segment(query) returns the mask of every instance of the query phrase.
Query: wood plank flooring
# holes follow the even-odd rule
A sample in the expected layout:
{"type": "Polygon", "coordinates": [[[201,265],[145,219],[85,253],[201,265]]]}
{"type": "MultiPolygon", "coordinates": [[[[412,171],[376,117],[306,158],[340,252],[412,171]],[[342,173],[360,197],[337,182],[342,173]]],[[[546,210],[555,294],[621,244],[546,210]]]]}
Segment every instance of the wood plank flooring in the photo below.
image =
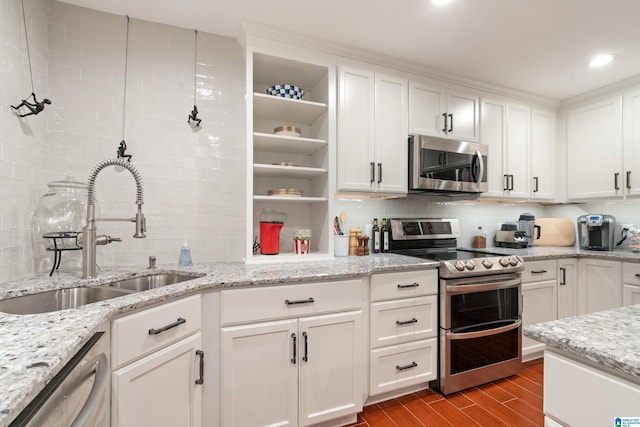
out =
{"type": "Polygon", "coordinates": [[[544,426],[543,405],[543,359],[524,363],[520,374],[447,396],[443,396],[431,390],[426,390],[365,407],[362,413],[358,414],[358,421],[349,427],[423,427],[476,426],[497,427],[507,426],[530,427],[544,426]]]}

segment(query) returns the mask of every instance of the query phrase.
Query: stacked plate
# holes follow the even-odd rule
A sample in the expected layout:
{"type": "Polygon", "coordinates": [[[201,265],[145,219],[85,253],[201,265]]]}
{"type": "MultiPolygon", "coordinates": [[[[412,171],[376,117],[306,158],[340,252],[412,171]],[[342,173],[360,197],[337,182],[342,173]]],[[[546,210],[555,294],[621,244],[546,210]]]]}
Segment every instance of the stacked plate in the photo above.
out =
{"type": "Polygon", "coordinates": [[[281,188],[279,189],[274,189],[268,190],[267,195],[270,196],[298,196],[298,197],[303,195],[303,191],[299,189],[285,188],[281,188]]]}
{"type": "Polygon", "coordinates": [[[288,98],[297,99],[301,100],[304,95],[304,90],[294,85],[288,84],[277,84],[267,88],[266,93],[274,96],[278,96],[288,98]]]}

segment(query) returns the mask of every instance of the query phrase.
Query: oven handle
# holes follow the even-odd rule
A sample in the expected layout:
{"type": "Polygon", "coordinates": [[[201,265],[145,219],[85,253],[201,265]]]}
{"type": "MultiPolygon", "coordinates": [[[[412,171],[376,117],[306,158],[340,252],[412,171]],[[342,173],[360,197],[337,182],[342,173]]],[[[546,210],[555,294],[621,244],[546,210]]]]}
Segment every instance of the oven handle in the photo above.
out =
{"type": "Polygon", "coordinates": [[[512,279],[492,282],[473,283],[466,285],[447,285],[446,288],[447,293],[451,295],[456,295],[466,293],[489,291],[503,289],[521,285],[521,277],[512,279]]]}
{"type": "Polygon", "coordinates": [[[480,338],[494,335],[510,331],[518,328],[522,326],[522,321],[523,320],[519,319],[505,326],[490,329],[476,332],[463,333],[459,333],[447,332],[447,339],[452,340],[480,338]]]}

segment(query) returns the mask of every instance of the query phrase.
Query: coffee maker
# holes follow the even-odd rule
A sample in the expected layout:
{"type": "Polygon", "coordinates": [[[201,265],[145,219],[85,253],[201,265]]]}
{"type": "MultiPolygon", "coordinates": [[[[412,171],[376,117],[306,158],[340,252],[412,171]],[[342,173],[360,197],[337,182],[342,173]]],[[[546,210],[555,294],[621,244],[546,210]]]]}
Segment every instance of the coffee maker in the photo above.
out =
{"type": "Polygon", "coordinates": [[[589,214],[578,217],[577,221],[578,225],[579,243],[581,249],[606,251],[613,250],[614,246],[614,234],[615,218],[609,215],[595,214],[589,214]]]}
{"type": "Polygon", "coordinates": [[[517,223],[518,225],[518,230],[524,231],[526,235],[527,239],[527,247],[534,247],[534,240],[540,239],[541,231],[541,227],[535,224],[535,215],[528,213],[521,214],[517,223]],[[537,238],[533,235],[537,234],[537,238]],[[535,233],[536,229],[537,233],[535,233]]]}

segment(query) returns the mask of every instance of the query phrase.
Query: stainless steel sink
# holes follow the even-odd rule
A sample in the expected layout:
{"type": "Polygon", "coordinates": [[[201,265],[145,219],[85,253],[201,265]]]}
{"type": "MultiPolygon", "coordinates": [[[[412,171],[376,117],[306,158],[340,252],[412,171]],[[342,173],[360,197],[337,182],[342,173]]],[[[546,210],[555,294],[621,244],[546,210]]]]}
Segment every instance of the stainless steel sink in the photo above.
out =
{"type": "Polygon", "coordinates": [[[131,294],[131,292],[112,288],[102,287],[75,287],[44,292],[12,298],[0,301],[0,311],[12,314],[31,314],[51,312],[70,308],[74,308],[88,304],[102,301],[121,296],[131,294]]]}
{"type": "Polygon", "coordinates": [[[137,292],[157,288],[182,282],[202,277],[201,275],[192,275],[174,274],[162,273],[122,280],[108,284],[108,287],[137,292]]]}

